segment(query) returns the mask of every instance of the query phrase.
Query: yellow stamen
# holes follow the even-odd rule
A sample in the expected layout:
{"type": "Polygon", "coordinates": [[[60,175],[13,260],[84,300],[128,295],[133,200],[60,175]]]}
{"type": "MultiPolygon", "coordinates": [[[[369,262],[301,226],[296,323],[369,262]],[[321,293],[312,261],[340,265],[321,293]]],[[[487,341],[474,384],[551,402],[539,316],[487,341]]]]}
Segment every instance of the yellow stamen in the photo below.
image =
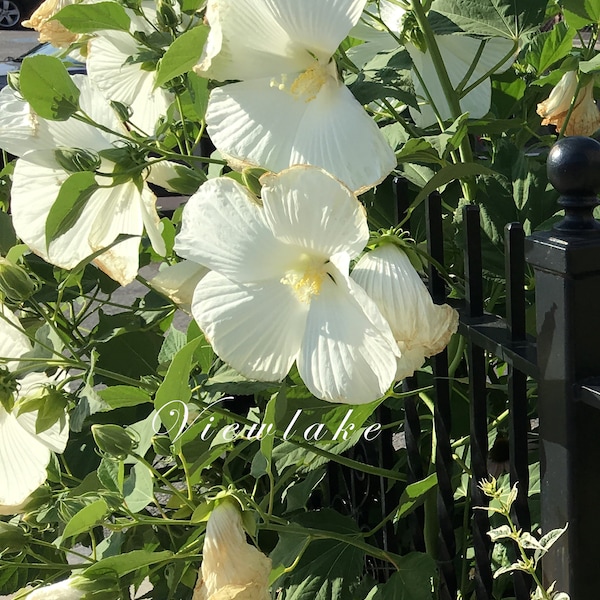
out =
{"type": "Polygon", "coordinates": [[[299,268],[288,271],[280,281],[282,284],[291,286],[297,298],[304,303],[309,303],[312,297],[320,293],[323,280],[327,273],[326,262],[320,259],[303,254],[300,258],[299,268]]]}
{"type": "Polygon", "coordinates": [[[327,82],[329,78],[336,79],[335,64],[331,63],[324,65],[316,60],[313,65],[296,77],[290,86],[287,85],[287,76],[283,73],[279,81],[274,78],[270,81],[270,87],[276,87],[281,91],[285,91],[289,93],[297,99],[303,98],[305,102],[309,102],[315,99],[321,89],[327,82]]]}

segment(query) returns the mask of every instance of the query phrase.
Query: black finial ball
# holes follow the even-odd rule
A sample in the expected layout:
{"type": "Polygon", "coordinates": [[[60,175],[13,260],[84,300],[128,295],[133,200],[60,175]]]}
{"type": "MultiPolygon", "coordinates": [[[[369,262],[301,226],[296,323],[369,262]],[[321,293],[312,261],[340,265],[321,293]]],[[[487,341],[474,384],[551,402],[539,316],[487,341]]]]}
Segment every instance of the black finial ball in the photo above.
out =
{"type": "Polygon", "coordinates": [[[562,138],[556,142],[550,150],[547,162],[547,171],[549,180],[556,190],[563,196],[595,196],[600,190],[600,143],[590,137],[576,136],[562,138]]]}

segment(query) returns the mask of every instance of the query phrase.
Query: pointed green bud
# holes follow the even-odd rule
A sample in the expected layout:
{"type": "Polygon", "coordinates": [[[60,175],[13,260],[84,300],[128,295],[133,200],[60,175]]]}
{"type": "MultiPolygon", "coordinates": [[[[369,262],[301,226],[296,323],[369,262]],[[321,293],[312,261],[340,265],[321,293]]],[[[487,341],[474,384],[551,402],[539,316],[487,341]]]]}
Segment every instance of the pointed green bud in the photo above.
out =
{"type": "Polygon", "coordinates": [[[115,424],[110,424],[102,425],[96,424],[91,427],[92,433],[97,446],[104,452],[109,455],[119,459],[124,459],[137,448],[137,443],[125,428],[115,424]]]}
{"type": "Polygon", "coordinates": [[[8,413],[12,412],[14,405],[14,401],[15,395],[18,389],[18,386],[16,378],[6,367],[0,367],[0,404],[8,413]]]}
{"type": "Polygon", "coordinates": [[[85,171],[95,172],[101,165],[101,160],[97,153],[88,150],[77,148],[59,148],[54,151],[55,158],[61,167],[70,173],[85,171]]]}
{"type": "Polygon", "coordinates": [[[173,30],[180,24],[180,19],[169,0],[158,0],[157,5],[157,20],[162,29],[169,30],[173,30]]]}
{"type": "Polygon", "coordinates": [[[0,257],[0,295],[14,302],[20,302],[29,298],[36,290],[36,285],[25,270],[21,267],[13,263],[4,257],[0,257]]]}

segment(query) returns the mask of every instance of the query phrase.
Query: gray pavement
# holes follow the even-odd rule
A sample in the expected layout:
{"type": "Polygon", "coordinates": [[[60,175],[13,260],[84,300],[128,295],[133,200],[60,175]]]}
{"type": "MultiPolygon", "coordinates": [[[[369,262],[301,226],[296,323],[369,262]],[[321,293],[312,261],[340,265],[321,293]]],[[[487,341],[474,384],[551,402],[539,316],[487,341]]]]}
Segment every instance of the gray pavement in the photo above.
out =
{"type": "Polygon", "coordinates": [[[26,29],[21,30],[0,30],[0,61],[10,58],[16,58],[32,48],[38,43],[38,33],[32,30],[26,29]]]}

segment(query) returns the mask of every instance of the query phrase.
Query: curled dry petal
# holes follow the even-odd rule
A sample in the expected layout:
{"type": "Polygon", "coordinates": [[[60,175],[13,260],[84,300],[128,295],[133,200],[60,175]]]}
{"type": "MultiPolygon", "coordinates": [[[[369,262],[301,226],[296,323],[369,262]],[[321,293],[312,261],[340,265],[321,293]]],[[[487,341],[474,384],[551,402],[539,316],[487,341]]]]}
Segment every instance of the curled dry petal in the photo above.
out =
{"type": "MultiPolygon", "coordinates": [[[[537,113],[543,118],[542,125],[554,125],[559,132],[562,128],[568,113],[577,88],[577,75],[575,71],[569,71],[564,75],[545,101],[537,105],[537,113]]],[[[593,98],[593,79],[579,90],[575,103],[564,132],[565,137],[577,135],[588,136],[600,128],[600,112],[593,98]]]]}
{"type": "Polygon", "coordinates": [[[448,305],[435,305],[427,289],[405,253],[395,244],[384,244],[365,254],[358,262],[352,272],[352,278],[365,289],[389,323],[402,355],[398,361],[397,380],[402,379],[413,374],[415,370],[421,367],[427,357],[437,354],[445,348],[458,325],[458,313],[448,305]]]}
{"type": "Polygon", "coordinates": [[[70,31],[57,20],[51,20],[53,16],[66,6],[74,2],[71,0],[45,0],[35,11],[28,20],[23,21],[22,25],[33,29],[39,32],[39,42],[48,42],[54,46],[59,47],[67,47],[77,39],[78,35],[70,31]]]}
{"type": "Polygon", "coordinates": [[[268,600],[270,596],[268,589],[268,581],[271,570],[271,560],[256,548],[247,543],[240,510],[235,501],[226,500],[217,505],[209,517],[203,549],[203,560],[192,600],[268,600]]]}

